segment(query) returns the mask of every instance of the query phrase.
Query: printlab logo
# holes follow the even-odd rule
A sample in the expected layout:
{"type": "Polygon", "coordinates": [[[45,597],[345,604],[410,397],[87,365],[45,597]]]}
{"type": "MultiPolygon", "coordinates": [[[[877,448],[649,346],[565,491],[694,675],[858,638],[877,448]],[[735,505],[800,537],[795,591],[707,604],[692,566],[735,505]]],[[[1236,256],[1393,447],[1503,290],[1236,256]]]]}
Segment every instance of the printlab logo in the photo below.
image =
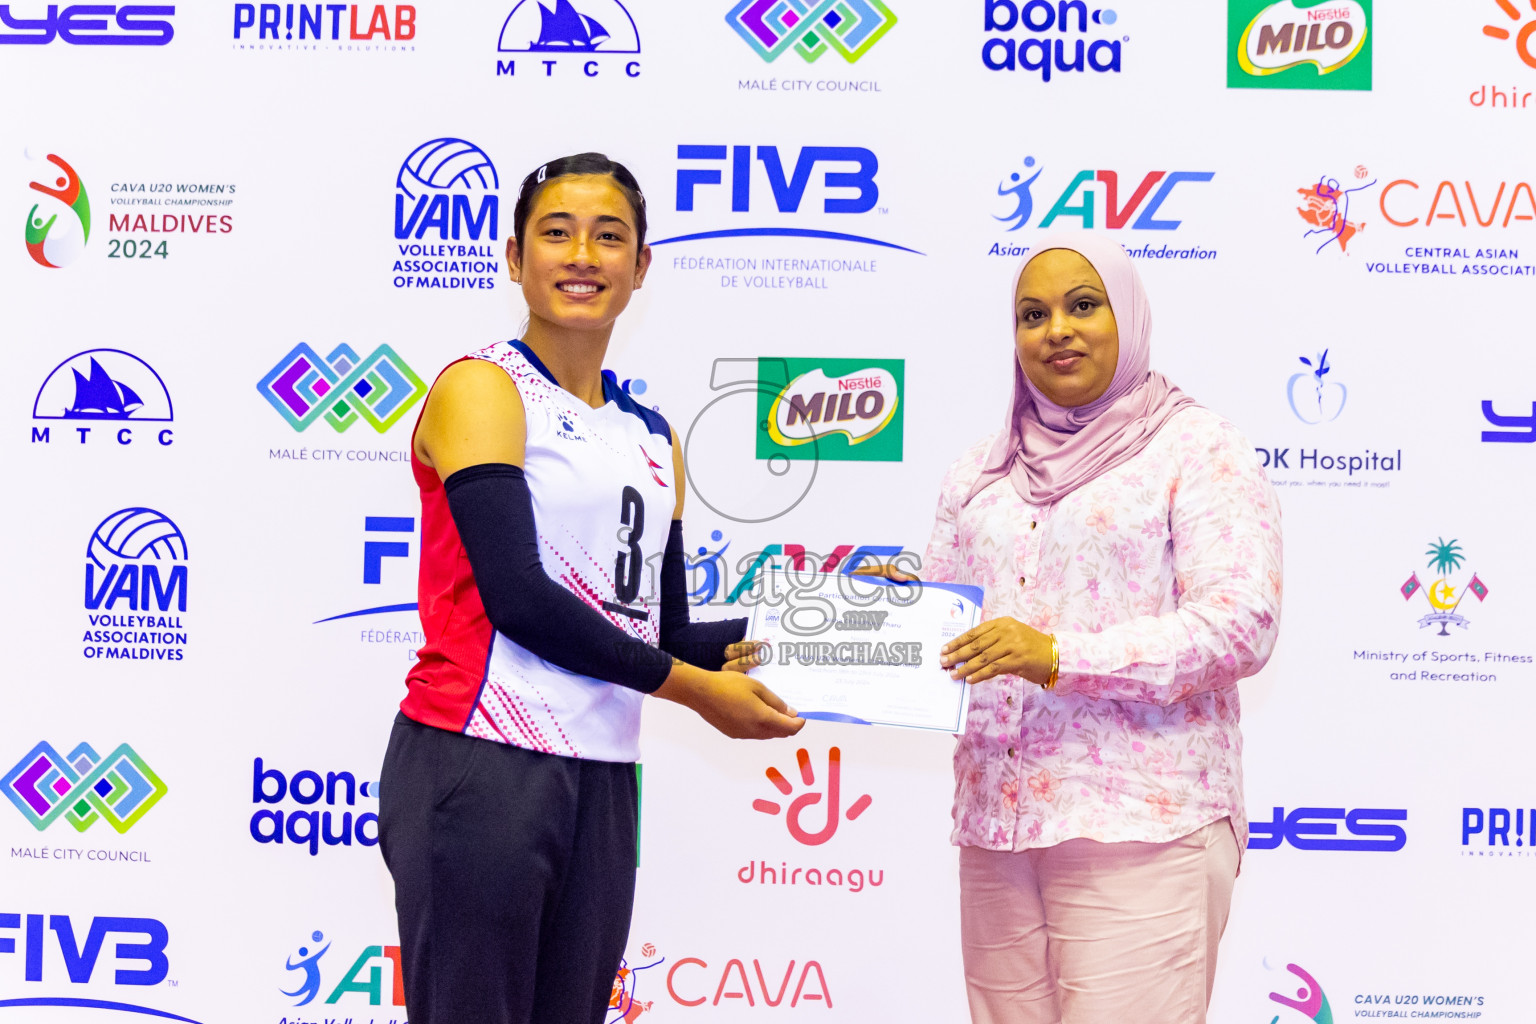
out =
{"type": "MultiPolygon", "coordinates": [[[[1118,171],[1090,169],[1077,172],[1035,225],[1041,229],[1051,228],[1058,219],[1078,220],[1082,228],[1089,231],[1101,224],[1110,230],[1177,231],[1185,222],[1166,215],[1163,209],[1178,185],[1185,183],[1205,183],[1214,179],[1214,172],[1153,170],[1145,173],[1122,203],[1121,175],[1118,171]]],[[[997,196],[1010,201],[1012,208],[992,217],[1007,226],[1006,230],[1013,233],[1029,225],[1037,207],[1033,191],[1044,170],[1031,155],[1024,158],[1021,171],[1013,171],[997,186],[997,196]]],[[[1129,250],[1132,256],[1149,255],[1165,258],[1212,259],[1216,251],[1196,248],[1188,250],[1146,247],[1129,250]]],[[[988,255],[1021,256],[1029,250],[1021,245],[993,243],[988,255]]],[[[1135,179],[1134,174],[1125,180],[1128,187],[1135,179]]]]}
{"type": "Polygon", "coordinates": [[[1398,590],[1405,600],[1410,600],[1417,594],[1422,593],[1430,604],[1431,611],[1419,619],[1420,628],[1439,626],[1438,636],[1449,636],[1447,625],[1455,625],[1465,630],[1471,623],[1457,612],[1467,595],[1472,593],[1481,605],[1489,593],[1489,589],[1475,571],[1464,586],[1453,585],[1451,575],[1461,568],[1465,559],[1458,541],[1454,539],[1448,542],[1440,537],[1428,547],[1426,554],[1430,557],[1426,567],[1435,573],[1435,580],[1427,585],[1420,582],[1416,570],[1398,590]]]}
{"type": "Polygon", "coordinates": [[[1308,370],[1291,375],[1287,384],[1287,399],[1293,414],[1305,424],[1314,425],[1337,420],[1343,411],[1348,395],[1347,387],[1337,381],[1327,381],[1327,375],[1333,371],[1327,357],[1330,350],[1325,350],[1313,358],[1302,356],[1298,359],[1308,370]]]}
{"type": "Polygon", "coordinates": [[[237,3],[234,7],[234,49],[282,49],[379,51],[386,48],[382,43],[394,43],[389,49],[414,50],[414,45],[397,45],[412,42],[416,34],[416,7],[412,5],[374,5],[370,13],[366,5],[315,4],[237,3]],[[337,44],[333,46],[316,46],[326,42],[337,44]]]}
{"type": "Polygon", "coordinates": [[[47,160],[57,172],[50,183],[32,181],[29,187],[46,198],[32,204],[25,223],[25,242],[28,253],[38,265],[53,269],[65,267],[76,260],[83,252],[91,231],[91,212],[88,194],[78,173],[62,157],[48,153],[47,160]]]}
{"type": "Polygon", "coordinates": [[[0,26],[9,31],[0,31],[0,44],[47,45],[58,39],[72,45],[89,46],[164,46],[175,36],[171,21],[158,19],[174,16],[176,9],[174,5],[122,5],[76,4],[0,5],[0,26]],[[38,17],[30,18],[12,13],[18,5],[42,8],[38,17]]]}
{"type": "Polygon", "coordinates": [[[279,412],[294,430],[302,432],[322,418],[338,433],[344,432],[360,420],[369,424],[377,433],[384,434],[428,392],[425,384],[388,344],[379,346],[365,359],[359,359],[351,346],[340,344],[324,360],[306,343],[300,343],[279,361],[257,385],[258,392],[279,412]]]}
{"type": "MultiPolygon", "coordinates": [[[[1294,997],[1273,992],[1268,995],[1271,1001],[1298,1012],[1316,1024],[1334,1024],[1330,1006],[1321,986],[1307,971],[1294,964],[1287,964],[1286,970],[1292,973],[1302,983],[1297,989],[1294,997]]],[[[1279,1024],[1281,1018],[1278,1014],[1270,1024],[1279,1024]]]]}
{"type": "MultiPolygon", "coordinates": [[[[636,55],[641,52],[640,36],[635,21],[620,0],[520,0],[509,13],[500,32],[497,49],[502,53],[523,53],[536,55],[535,59],[524,63],[536,74],[541,66],[545,77],[554,77],[566,56],[579,58],[583,77],[598,77],[605,67],[599,58],[609,54],[636,55]]],[[[517,60],[497,60],[496,76],[514,77],[517,70],[517,60]]],[[[631,78],[639,77],[641,70],[639,60],[624,61],[624,74],[631,78]]]]}
{"type": "Polygon", "coordinates": [[[878,360],[785,358],[759,361],[785,364],[790,379],[777,393],[759,392],[757,410],[759,417],[756,451],[757,459],[869,461],[901,461],[903,456],[904,412],[902,398],[904,387],[904,360],[878,360]]]}
{"type": "Polygon", "coordinates": [[[1371,0],[1302,0],[1228,0],[1228,88],[1315,89],[1369,91],[1372,85],[1372,63],[1371,0]]]}
{"type": "Polygon", "coordinates": [[[62,817],[77,831],[82,833],[102,819],[119,833],[126,833],[167,793],[167,786],[128,744],[122,744],[102,759],[88,743],[80,743],[65,757],[45,741],[37,743],[0,781],[0,789],[39,832],[46,829],[62,817]]]}
{"type": "Polygon", "coordinates": [[[1086,2],[1056,3],[1049,0],[983,0],[986,37],[981,53],[983,65],[992,70],[1038,72],[1043,82],[1050,82],[1053,73],[1121,72],[1122,44],[1131,41],[1128,35],[1119,38],[1099,37],[1089,42],[1084,38],[1088,33],[1100,34],[1118,22],[1118,14],[1112,9],[1088,9],[1086,2]]]}
{"type": "MultiPolygon", "coordinates": [[[[835,746],[829,749],[825,792],[808,789],[816,784],[815,772],[807,748],[797,749],[796,756],[801,780],[808,790],[790,801],[787,810],[778,802],[759,798],[752,801],[754,810],[771,815],[785,814],[785,821],[792,838],[805,846],[816,846],[826,843],[834,836],[840,823],[841,799],[841,751],[835,746]],[[825,818],[820,828],[813,832],[801,825],[801,813],[817,804],[823,804],[821,811],[825,818]]],[[[775,767],[769,767],[764,774],[783,797],[790,797],[795,791],[795,785],[775,767]]],[[[846,812],[846,820],[855,820],[871,806],[872,798],[867,793],[852,801],[846,812]]]]}
{"type": "MultiPolygon", "coordinates": [[[[1532,36],[1536,34],[1536,17],[1533,17],[1518,28],[1513,45],[1521,61],[1531,68],[1536,69],[1536,52],[1533,52],[1532,36]]],[[[1511,29],[1497,24],[1484,25],[1483,34],[1491,38],[1503,41],[1509,40],[1511,36],[1511,29]]],[[[1501,10],[1511,20],[1519,24],[1523,14],[1512,0],[1495,0],[1501,10]]]]}
{"type": "Polygon", "coordinates": [[[84,634],[84,655],[87,659],[183,661],[188,637],[181,622],[188,605],[188,551],[185,538],[177,525],[161,512],[146,507],[132,507],[112,513],[97,526],[88,543],[84,573],[84,595],[89,627],[84,634]]]}
{"type": "Polygon", "coordinates": [[[1536,442],[1536,402],[1532,403],[1531,413],[1527,415],[1501,415],[1495,412],[1492,401],[1484,400],[1481,404],[1482,415],[1491,426],[1513,429],[1483,431],[1481,435],[1482,443],[1512,443],[1527,444],[1536,442]]]}
{"type": "Polygon", "coordinates": [[[463,139],[439,138],[420,145],[405,159],[397,173],[393,228],[399,255],[393,265],[393,287],[408,289],[494,289],[501,267],[493,244],[499,236],[499,179],[493,163],[479,147],[463,139]]]}
{"type": "MultiPolygon", "coordinates": [[[[388,1005],[405,1006],[400,947],[392,945],[371,945],[365,947],[325,1000],[325,1004],[335,1004],[349,994],[367,994],[369,1006],[382,1006],[388,997],[388,1005]],[[386,962],[390,967],[392,980],[389,993],[386,998],[380,970],[386,962]]],[[[322,985],[320,962],[332,945],[320,930],[314,930],[308,941],[297,948],[296,955],[290,954],[285,963],[286,970],[300,975],[295,990],[279,989],[282,995],[297,999],[295,1006],[306,1006],[319,996],[322,985]]]]}
{"type": "Polygon", "coordinates": [[[813,63],[830,51],[835,51],[850,63],[855,63],[895,26],[897,20],[893,12],[879,0],[742,0],[726,16],[727,23],[767,62],[772,62],[792,49],[808,63],[813,63]]]}
{"type": "MultiPolygon", "coordinates": [[[[1296,190],[1303,199],[1296,212],[1309,226],[1302,237],[1317,243],[1316,254],[1320,254],[1330,246],[1337,245],[1340,253],[1346,252],[1349,241],[1365,227],[1364,220],[1352,220],[1351,204],[1353,195],[1377,184],[1376,179],[1347,188],[1336,178],[1323,176],[1315,184],[1296,190]]],[[[1364,180],[1370,172],[1363,166],[1356,166],[1354,174],[1356,181],[1364,180]]]]}
{"type": "Polygon", "coordinates": [[[652,1009],[655,1000],[642,1000],[643,973],[666,963],[665,957],[657,958],[657,950],[654,944],[647,942],[640,947],[640,957],[650,962],[632,967],[627,958],[622,958],[613,983],[605,1024],[632,1024],[642,1015],[652,1009]]]}
{"type": "MultiPolygon", "coordinates": [[[[88,444],[97,425],[106,427],[105,434],[115,434],[117,444],[127,446],[135,439],[131,423],[146,422],[170,423],[174,418],[170,395],[161,377],[148,363],[127,351],[112,349],[92,349],[73,355],[55,367],[45,379],[36,396],[33,411],[34,421],[70,421],[68,426],[59,426],[60,432],[76,431],[81,444],[88,444]]],[[[51,443],[53,424],[32,427],[32,443],[51,443]]],[[[172,429],[161,428],[156,435],[161,446],[170,446],[174,440],[172,429]]]]}

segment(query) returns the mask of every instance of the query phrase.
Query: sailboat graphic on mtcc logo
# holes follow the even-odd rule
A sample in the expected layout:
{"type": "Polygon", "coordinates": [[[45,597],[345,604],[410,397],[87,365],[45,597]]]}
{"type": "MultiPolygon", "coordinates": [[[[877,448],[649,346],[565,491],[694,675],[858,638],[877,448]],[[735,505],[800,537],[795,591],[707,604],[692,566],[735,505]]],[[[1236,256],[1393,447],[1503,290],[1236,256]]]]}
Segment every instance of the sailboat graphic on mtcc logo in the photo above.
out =
{"type": "Polygon", "coordinates": [[[640,44],[637,27],[624,6],[615,0],[523,0],[514,7],[504,23],[498,45],[500,52],[563,53],[640,53],[640,44]]]}

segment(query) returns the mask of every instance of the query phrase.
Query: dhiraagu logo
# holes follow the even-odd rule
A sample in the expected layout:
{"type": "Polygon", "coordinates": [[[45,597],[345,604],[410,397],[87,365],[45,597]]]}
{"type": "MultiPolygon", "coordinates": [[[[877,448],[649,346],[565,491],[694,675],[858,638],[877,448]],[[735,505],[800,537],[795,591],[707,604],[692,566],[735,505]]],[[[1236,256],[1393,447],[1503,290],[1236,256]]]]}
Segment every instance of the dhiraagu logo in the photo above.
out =
{"type": "Polygon", "coordinates": [[[903,456],[903,410],[904,360],[814,359],[777,358],[760,360],[760,380],[785,379],[783,386],[759,389],[756,458],[771,460],[901,461],[903,456]]]}
{"type": "Polygon", "coordinates": [[[1372,0],[1326,0],[1304,4],[1294,0],[1228,0],[1228,88],[1318,89],[1368,91],[1372,88],[1372,0]]]}

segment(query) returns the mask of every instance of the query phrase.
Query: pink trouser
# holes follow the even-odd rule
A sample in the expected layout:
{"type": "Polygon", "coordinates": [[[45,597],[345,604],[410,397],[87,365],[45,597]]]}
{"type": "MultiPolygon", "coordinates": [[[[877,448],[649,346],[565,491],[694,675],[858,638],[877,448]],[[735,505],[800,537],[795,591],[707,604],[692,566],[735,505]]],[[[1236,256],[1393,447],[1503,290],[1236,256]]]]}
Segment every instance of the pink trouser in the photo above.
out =
{"type": "Polygon", "coordinates": [[[1014,853],[963,846],[960,851],[961,935],[971,1017],[974,1024],[1121,1024],[1127,1020],[1160,1024],[1203,1024],[1214,980],[1218,944],[1227,920],[1240,855],[1230,821],[1225,818],[1169,843],[1069,841],[1050,847],[1014,853]]]}

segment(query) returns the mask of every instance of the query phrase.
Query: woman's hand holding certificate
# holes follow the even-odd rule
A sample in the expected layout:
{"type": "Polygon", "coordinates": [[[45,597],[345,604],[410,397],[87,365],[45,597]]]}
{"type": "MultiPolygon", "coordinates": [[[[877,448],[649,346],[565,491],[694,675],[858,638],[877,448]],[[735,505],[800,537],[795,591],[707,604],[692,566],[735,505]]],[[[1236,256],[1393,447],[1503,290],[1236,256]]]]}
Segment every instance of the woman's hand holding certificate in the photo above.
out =
{"type": "Polygon", "coordinates": [[[800,717],[955,732],[963,732],[968,698],[968,686],[952,677],[941,662],[941,648],[974,627],[979,619],[983,594],[977,586],[906,582],[865,575],[819,576],[808,585],[794,574],[776,570],[765,574],[763,598],[755,607],[749,637],[768,646],[757,654],[762,663],[751,672],[799,712],[800,717]]]}

